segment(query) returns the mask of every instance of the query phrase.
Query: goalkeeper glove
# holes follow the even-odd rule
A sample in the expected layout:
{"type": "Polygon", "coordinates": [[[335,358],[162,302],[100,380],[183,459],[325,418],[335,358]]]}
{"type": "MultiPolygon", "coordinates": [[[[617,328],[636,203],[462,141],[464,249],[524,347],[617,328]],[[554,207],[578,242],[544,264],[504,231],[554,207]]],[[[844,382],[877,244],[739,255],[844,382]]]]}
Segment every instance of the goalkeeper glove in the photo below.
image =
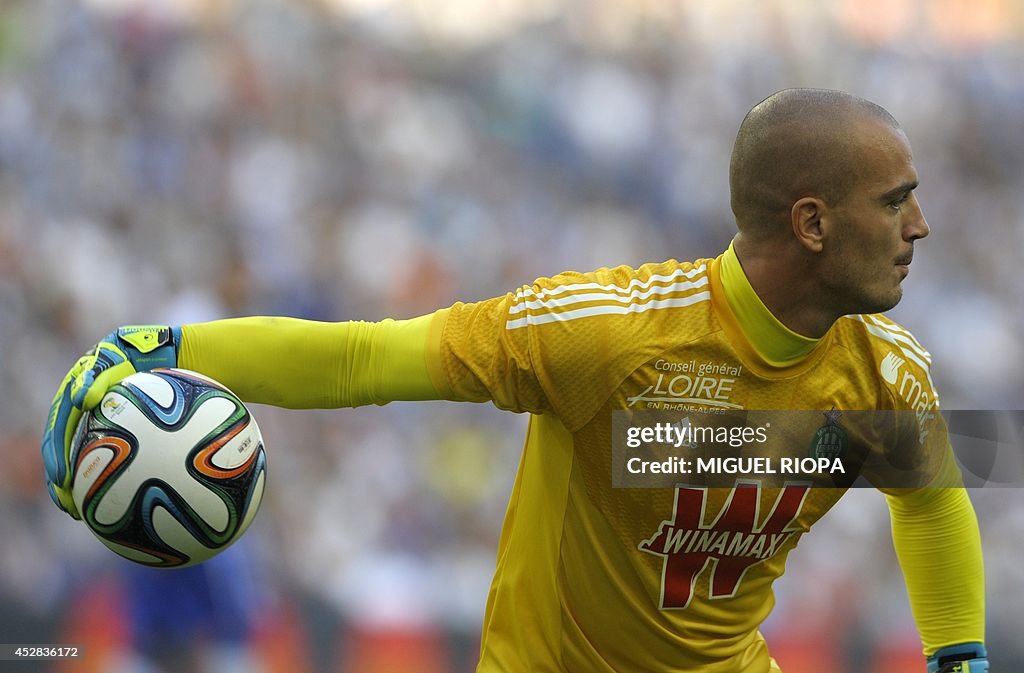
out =
{"type": "Polygon", "coordinates": [[[929,657],[927,663],[927,673],[987,673],[989,669],[986,647],[978,642],[973,642],[949,646],[942,648],[929,657]]]}
{"type": "Polygon", "coordinates": [[[49,494],[55,504],[74,518],[81,518],[71,496],[72,467],[71,445],[73,436],[83,413],[96,406],[110,387],[135,372],[176,366],[181,334],[180,328],[161,326],[127,326],[116,329],[76,362],[62,381],[51,405],[41,447],[49,494]]]}

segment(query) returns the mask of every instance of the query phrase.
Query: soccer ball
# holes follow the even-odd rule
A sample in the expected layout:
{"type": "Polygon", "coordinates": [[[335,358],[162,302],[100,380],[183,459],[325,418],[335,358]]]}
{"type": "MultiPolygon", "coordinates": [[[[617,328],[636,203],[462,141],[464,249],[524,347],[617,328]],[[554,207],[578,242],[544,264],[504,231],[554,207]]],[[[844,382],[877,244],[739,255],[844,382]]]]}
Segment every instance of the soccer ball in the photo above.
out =
{"type": "Polygon", "coordinates": [[[183,567],[202,562],[228,547],[243,534],[254,518],[262,498],[266,475],[266,461],[262,437],[254,418],[242,402],[224,386],[206,377],[183,369],[160,369],[131,375],[112,387],[93,411],[83,415],[72,444],[72,496],[85,523],[103,544],[122,556],[145,565],[157,567],[183,567]]]}

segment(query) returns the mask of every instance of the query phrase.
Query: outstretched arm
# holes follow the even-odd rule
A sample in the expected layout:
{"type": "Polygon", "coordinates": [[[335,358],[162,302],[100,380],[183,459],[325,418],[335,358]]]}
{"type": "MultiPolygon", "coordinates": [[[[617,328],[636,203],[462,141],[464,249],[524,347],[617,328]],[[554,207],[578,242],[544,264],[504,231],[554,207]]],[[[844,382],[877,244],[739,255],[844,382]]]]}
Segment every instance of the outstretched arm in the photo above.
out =
{"type": "Polygon", "coordinates": [[[538,371],[534,350],[537,340],[531,329],[511,329],[509,317],[518,295],[510,294],[471,304],[458,304],[412,320],[384,320],[378,323],[354,322],[328,323],[286,318],[260,317],[230,319],[175,327],[145,325],[117,328],[74,364],[59,386],[48,417],[41,446],[49,491],[56,504],[74,517],[78,515],[70,493],[71,436],[83,412],[96,406],[109,388],[131,374],[161,367],[183,367],[218,380],[246,401],[292,408],[335,408],[409,400],[443,399],[480,402],[491,401],[501,409],[536,412],[552,408],[540,378],[560,375],[542,363],[538,371]]]}
{"type": "Polygon", "coordinates": [[[334,408],[386,403],[391,401],[441,399],[444,387],[438,383],[439,373],[436,339],[430,338],[443,324],[448,309],[443,309],[432,314],[409,320],[385,320],[379,323],[357,322],[328,323],[277,317],[238,318],[183,326],[178,365],[208,375],[229,387],[243,400],[291,408],[334,408]]]}
{"type": "Polygon", "coordinates": [[[452,395],[441,371],[439,337],[449,310],[443,309],[427,316],[401,321],[325,323],[286,318],[262,317],[231,319],[174,328],[163,326],[129,326],[116,329],[76,362],[58,388],[48,416],[41,447],[50,495],[58,506],[77,519],[78,513],[70,495],[72,434],[83,412],[96,406],[110,387],[137,371],[180,366],[217,379],[247,401],[297,408],[331,408],[403,400],[443,399],[452,395]]]}

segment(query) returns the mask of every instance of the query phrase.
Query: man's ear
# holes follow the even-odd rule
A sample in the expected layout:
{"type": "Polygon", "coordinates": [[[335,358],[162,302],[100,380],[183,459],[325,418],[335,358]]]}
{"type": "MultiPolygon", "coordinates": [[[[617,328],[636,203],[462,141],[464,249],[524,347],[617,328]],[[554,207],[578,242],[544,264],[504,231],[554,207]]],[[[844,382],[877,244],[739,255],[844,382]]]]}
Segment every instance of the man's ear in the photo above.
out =
{"type": "Polygon", "coordinates": [[[819,253],[823,248],[823,242],[826,232],[827,206],[822,199],[814,197],[802,197],[794,203],[791,209],[791,225],[794,235],[801,245],[810,252],[819,253]]]}

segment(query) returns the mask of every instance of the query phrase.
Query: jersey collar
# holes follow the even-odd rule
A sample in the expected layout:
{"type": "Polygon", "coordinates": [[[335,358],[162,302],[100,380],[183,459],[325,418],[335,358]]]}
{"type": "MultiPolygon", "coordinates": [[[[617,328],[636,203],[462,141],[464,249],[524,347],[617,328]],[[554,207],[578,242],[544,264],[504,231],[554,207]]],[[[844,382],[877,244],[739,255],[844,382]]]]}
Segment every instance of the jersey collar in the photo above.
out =
{"type": "Polygon", "coordinates": [[[717,272],[710,275],[718,277],[728,310],[745,340],[763,363],[772,368],[786,368],[802,363],[823,340],[803,336],[789,329],[774,316],[759,298],[745,274],[731,242],[729,247],[717,260],[717,272]]]}

